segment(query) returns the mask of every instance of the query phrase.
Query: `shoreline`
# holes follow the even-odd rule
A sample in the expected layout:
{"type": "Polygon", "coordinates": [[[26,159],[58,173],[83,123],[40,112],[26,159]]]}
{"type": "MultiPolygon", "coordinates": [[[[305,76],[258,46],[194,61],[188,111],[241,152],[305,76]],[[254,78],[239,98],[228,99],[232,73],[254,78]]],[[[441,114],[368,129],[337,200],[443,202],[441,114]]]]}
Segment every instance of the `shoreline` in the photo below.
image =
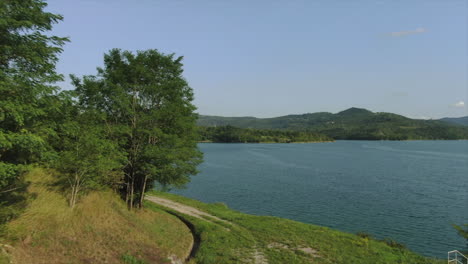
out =
{"type": "Polygon", "coordinates": [[[353,258],[358,259],[364,263],[375,263],[383,257],[393,255],[388,260],[400,259],[401,263],[416,264],[442,264],[444,260],[435,256],[430,256],[414,251],[402,244],[391,239],[381,239],[367,233],[354,233],[324,226],[271,215],[259,215],[238,211],[229,207],[223,203],[208,203],[181,195],[153,190],[149,192],[147,200],[155,204],[159,208],[188,220],[198,231],[198,235],[210,237],[210,240],[202,241],[199,245],[203,252],[202,255],[195,254],[194,259],[203,259],[205,254],[211,254],[226,253],[226,246],[219,242],[224,241],[226,236],[236,235],[236,242],[240,235],[254,238],[229,245],[236,251],[235,256],[226,255],[227,258],[239,257],[238,252],[246,252],[241,258],[255,260],[258,255],[265,261],[260,263],[268,263],[280,254],[282,259],[287,258],[294,259],[299,258],[303,261],[315,261],[321,258],[337,263],[345,263],[338,260],[353,258]],[[277,230],[287,228],[288,235],[278,234],[277,230]],[[345,249],[338,254],[333,248],[345,249]],[[378,258],[372,259],[376,252],[381,253],[378,258]],[[209,252],[203,251],[204,247],[210,248],[209,252]],[[332,247],[322,245],[329,245],[331,240],[332,247]],[[260,235],[266,232],[268,236],[260,235]],[[339,255],[339,259],[335,258],[339,255]]]}
{"type": "Polygon", "coordinates": [[[320,141],[302,142],[222,142],[204,141],[199,141],[196,143],[207,143],[228,144],[301,144],[320,143],[332,143],[337,141],[320,141]]]}
{"type": "Polygon", "coordinates": [[[468,141],[468,139],[416,139],[396,140],[392,140],[382,139],[378,140],[372,139],[336,139],[338,140],[328,141],[322,141],[300,142],[225,142],[203,141],[197,141],[197,143],[208,143],[229,144],[300,144],[321,143],[335,143],[339,141],[367,141],[376,142],[380,141],[391,142],[400,142],[421,141],[468,141]]]}

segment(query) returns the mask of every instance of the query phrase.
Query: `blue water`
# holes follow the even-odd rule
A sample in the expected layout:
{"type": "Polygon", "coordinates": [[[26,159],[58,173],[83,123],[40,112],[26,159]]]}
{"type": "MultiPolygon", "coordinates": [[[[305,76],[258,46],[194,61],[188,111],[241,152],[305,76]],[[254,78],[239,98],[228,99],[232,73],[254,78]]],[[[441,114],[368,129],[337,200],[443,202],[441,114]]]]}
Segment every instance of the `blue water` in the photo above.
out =
{"type": "Polygon", "coordinates": [[[199,148],[204,154],[204,162],[199,168],[202,172],[193,178],[187,189],[173,191],[179,194],[206,202],[224,202],[231,208],[250,214],[278,216],[304,222],[326,226],[353,233],[360,231],[369,233],[378,238],[391,238],[424,255],[445,258],[448,250],[463,249],[465,242],[450,225],[468,223],[468,141],[407,141],[403,142],[381,141],[339,141],[332,143],[293,144],[200,144],[199,148]]]}

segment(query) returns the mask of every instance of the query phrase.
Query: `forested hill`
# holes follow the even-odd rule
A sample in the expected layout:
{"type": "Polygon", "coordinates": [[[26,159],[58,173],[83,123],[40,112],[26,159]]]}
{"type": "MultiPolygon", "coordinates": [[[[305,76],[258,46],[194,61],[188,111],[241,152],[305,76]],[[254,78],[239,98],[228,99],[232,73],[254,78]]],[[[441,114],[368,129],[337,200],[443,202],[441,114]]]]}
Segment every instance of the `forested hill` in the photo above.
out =
{"type": "Polygon", "coordinates": [[[242,128],[265,129],[274,129],[304,131],[308,131],[326,135],[334,139],[375,140],[407,140],[430,139],[468,139],[468,127],[464,127],[436,120],[425,120],[413,119],[391,113],[375,113],[365,109],[357,108],[351,108],[335,114],[327,112],[310,113],[298,115],[292,115],[270,118],[240,117],[200,116],[198,120],[198,125],[207,127],[228,125],[242,128]]]}
{"type": "Polygon", "coordinates": [[[445,122],[447,123],[460,125],[467,126],[468,126],[468,116],[464,116],[466,117],[452,118],[443,118],[439,120],[445,122]]]}

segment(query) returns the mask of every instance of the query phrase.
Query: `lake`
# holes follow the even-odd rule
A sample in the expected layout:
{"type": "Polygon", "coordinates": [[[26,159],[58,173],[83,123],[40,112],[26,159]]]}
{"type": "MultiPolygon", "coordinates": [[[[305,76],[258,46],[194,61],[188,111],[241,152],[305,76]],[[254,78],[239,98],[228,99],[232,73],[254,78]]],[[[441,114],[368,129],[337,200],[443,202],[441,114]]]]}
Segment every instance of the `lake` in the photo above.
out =
{"type": "Polygon", "coordinates": [[[390,238],[423,255],[444,258],[449,250],[463,249],[465,242],[450,225],[468,223],[468,141],[339,141],[331,143],[294,144],[229,144],[203,143],[198,146],[204,154],[204,162],[199,168],[202,172],[194,177],[186,189],[172,192],[206,202],[224,202],[231,208],[250,214],[276,216],[329,227],[348,232],[366,232],[378,238],[390,238]]]}

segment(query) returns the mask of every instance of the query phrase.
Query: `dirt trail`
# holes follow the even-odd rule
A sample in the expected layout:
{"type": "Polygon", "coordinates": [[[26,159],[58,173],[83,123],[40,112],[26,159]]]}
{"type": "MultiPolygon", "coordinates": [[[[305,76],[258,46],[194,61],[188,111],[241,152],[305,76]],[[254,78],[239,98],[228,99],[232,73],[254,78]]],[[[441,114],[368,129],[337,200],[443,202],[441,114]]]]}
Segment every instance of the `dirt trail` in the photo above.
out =
{"type": "Polygon", "coordinates": [[[206,218],[207,217],[217,221],[219,221],[233,225],[232,224],[232,223],[228,221],[224,220],[205,212],[201,211],[200,210],[193,207],[189,206],[167,199],[159,197],[153,196],[146,196],[146,199],[153,202],[172,209],[178,212],[191,216],[210,222],[213,222],[206,218]]]}
{"type": "MultiPolygon", "coordinates": [[[[211,219],[229,224],[230,225],[235,225],[234,223],[227,221],[193,207],[186,205],[164,198],[153,196],[146,196],[145,199],[176,211],[180,213],[188,215],[212,223],[217,224],[209,219],[211,219]]],[[[252,257],[255,264],[268,264],[268,262],[262,251],[261,253],[255,245],[255,250],[252,257]]],[[[193,226],[189,226],[185,219],[184,222],[192,231],[195,241],[196,237],[193,231],[193,226]]],[[[193,257],[193,256],[196,249],[192,248],[190,256],[186,258],[193,257]]],[[[198,247],[197,242],[193,246],[198,247]]]]}

